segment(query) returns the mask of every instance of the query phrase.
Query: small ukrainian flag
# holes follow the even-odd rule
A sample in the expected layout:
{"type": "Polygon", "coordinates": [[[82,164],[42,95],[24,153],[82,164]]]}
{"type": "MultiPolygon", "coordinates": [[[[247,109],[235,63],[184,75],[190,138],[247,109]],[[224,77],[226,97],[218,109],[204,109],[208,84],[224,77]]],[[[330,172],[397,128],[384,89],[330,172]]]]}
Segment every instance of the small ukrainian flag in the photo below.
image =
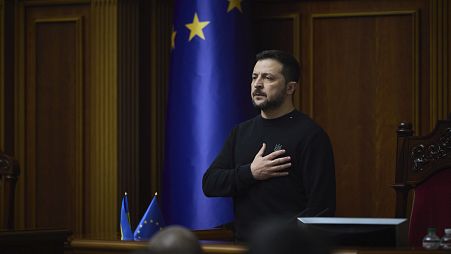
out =
{"type": "Polygon", "coordinates": [[[127,194],[125,191],[125,195],[122,200],[122,204],[120,216],[120,224],[121,236],[121,240],[134,240],[133,235],[130,223],[130,216],[128,206],[128,201],[127,194]]]}

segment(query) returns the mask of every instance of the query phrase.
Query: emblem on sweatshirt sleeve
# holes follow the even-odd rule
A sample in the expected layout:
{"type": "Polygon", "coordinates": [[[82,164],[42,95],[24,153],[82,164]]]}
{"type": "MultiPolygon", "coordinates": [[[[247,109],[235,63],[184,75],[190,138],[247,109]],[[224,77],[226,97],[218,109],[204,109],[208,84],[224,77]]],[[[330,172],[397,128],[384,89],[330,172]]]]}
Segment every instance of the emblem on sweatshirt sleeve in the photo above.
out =
{"type": "Polygon", "coordinates": [[[282,145],[280,144],[276,144],[274,147],[274,151],[277,151],[282,149],[282,145]]]}

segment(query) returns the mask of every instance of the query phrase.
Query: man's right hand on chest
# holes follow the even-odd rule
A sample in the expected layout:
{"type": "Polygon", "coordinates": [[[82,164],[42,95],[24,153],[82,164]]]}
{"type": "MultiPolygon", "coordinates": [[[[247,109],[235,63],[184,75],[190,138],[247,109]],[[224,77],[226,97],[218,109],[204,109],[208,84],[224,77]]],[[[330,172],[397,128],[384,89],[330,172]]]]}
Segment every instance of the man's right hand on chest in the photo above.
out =
{"type": "Polygon", "coordinates": [[[284,176],[288,175],[288,171],[291,166],[291,160],[290,156],[282,157],[278,157],[284,155],[286,150],[281,150],[275,151],[263,157],[267,144],[263,143],[261,149],[259,150],[250,166],[253,177],[257,180],[265,180],[274,177],[284,176]]]}

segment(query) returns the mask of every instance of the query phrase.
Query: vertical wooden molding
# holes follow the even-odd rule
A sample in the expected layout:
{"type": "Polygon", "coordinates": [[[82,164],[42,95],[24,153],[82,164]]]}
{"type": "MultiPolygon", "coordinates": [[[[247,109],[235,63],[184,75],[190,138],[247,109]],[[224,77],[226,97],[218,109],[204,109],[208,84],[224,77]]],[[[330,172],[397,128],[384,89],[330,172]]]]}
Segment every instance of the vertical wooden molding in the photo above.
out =
{"type": "Polygon", "coordinates": [[[449,14],[449,5],[448,0],[429,0],[430,34],[430,129],[433,129],[437,120],[444,119],[447,117],[448,109],[449,61],[449,14]]]}
{"type": "Polygon", "coordinates": [[[160,189],[160,173],[163,169],[165,131],[164,127],[166,108],[167,89],[169,81],[169,66],[170,44],[170,38],[172,23],[172,8],[171,1],[160,0],[162,1],[153,1],[152,5],[151,22],[151,73],[151,86],[150,93],[151,99],[150,101],[151,113],[151,169],[150,179],[152,194],[160,189]]]}
{"type": "Polygon", "coordinates": [[[138,204],[140,199],[139,192],[139,144],[140,140],[139,133],[139,55],[139,0],[120,0],[118,6],[118,90],[119,91],[118,98],[118,157],[119,162],[118,175],[118,180],[119,198],[126,192],[130,193],[128,196],[130,207],[130,213],[133,225],[137,224],[136,220],[143,214],[139,214],[138,204]]]}
{"type": "Polygon", "coordinates": [[[14,124],[15,128],[14,137],[14,154],[22,170],[16,189],[16,205],[15,209],[16,213],[16,228],[22,228],[31,227],[31,223],[26,216],[26,209],[28,208],[25,190],[26,186],[25,180],[19,180],[22,179],[27,179],[28,175],[25,169],[27,168],[26,159],[26,147],[25,142],[26,132],[25,109],[26,111],[25,80],[25,21],[25,11],[24,2],[18,0],[15,12],[16,18],[15,16],[14,28],[17,32],[14,34],[15,48],[14,57],[15,61],[14,72],[14,124]]]}
{"type": "Polygon", "coordinates": [[[5,103],[4,94],[4,81],[5,77],[4,72],[4,64],[5,60],[4,53],[4,21],[5,17],[4,10],[4,1],[6,0],[0,0],[0,150],[4,150],[4,130],[4,101],[5,103]]]}
{"type": "Polygon", "coordinates": [[[444,31],[443,42],[444,47],[443,54],[444,59],[443,66],[443,74],[444,72],[443,82],[444,92],[443,90],[444,101],[443,106],[444,112],[444,119],[446,119],[447,115],[451,110],[449,102],[451,99],[449,96],[451,90],[450,85],[451,87],[451,80],[450,76],[451,68],[450,62],[451,60],[451,43],[450,39],[451,29],[451,20],[450,16],[451,9],[451,5],[448,1],[444,1],[443,10],[443,33],[444,31]]]}
{"type": "Polygon", "coordinates": [[[420,28],[419,15],[418,11],[414,11],[411,15],[412,15],[412,26],[413,44],[413,49],[412,56],[414,56],[412,65],[413,77],[412,76],[413,82],[413,89],[412,87],[413,93],[412,103],[413,115],[413,125],[416,129],[418,134],[420,131],[420,101],[421,101],[420,96],[420,66],[420,51],[419,46],[421,38],[420,37],[420,28]]]}
{"type": "MultiPolygon", "coordinates": [[[[451,70],[451,46],[449,45],[449,41],[451,38],[451,14],[450,16],[451,10],[451,5],[448,0],[447,2],[446,0],[447,9],[446,14],[446,18],[448,22],[446,24],[446,35],[445,40],[447,43],[448,41],[446,50],[447,48],[446,64],[447,68],[445,69],[446,71],[446,79],[448,83],[447,87],[448,89],[448,94],[450,94],[451,92],[451,80],[450,76],[451,70]]],[[[448,112],[451,112],[451,96],[448,96],[448,112]]]]}
{"type": "Polygon", "coordinates": [[[150,22],[151,22],[151,66],[150,70],[151,74],[150,95],[151,121],[150,120],[151,127],[150,131],[151,135],[151,143],[150,150],[151,162],[150,160],[151,169],[150,176],[151,190],[154,194],[159,188],[159,174],[162,169],[159,169],[159,166],[163,164],[159,160],[164,160],[164,158],[159,158],[159,142],[158,133],[159,129],[158,122],[159,122],[158,105],[159,96],[158,89],[158,80],[156,68],[158,61],[158,49],[156,40],[158,32],[158,11],[157,9],[158,1],[152,1],[152,10],[150,22]]]}
{"type": "Polygon", "coordinates": [[[89,191],[85,194],[88,201],[87,214],[88,218],[87,231],[92,235],[100,237],[117,235],[118,227],[117,174],[118,165],[117,152],[118,148],[117,131],[117,10],[117,0],[93,0],[91,4],[92,12],[92,51],[92,74],[91,87],[88,88],[90,111],[88,123],[89,134],[88,138],[89,143],[86,175],[89,179],[89,191]]]}
{"type": "Polygon", "coordinates": [[[77,45],[76,50],[76,79],[75,102],[76,106],[75,113],[76,111],[75,120],[76,118],[75,151],[75,181],[76,190],[75,197],[75,207],[77,211],[75,213],[75,230],[77,234],[82,234],[84,227],[83,223],[84,215],[84,199],[83,195],[84,187],[84,180],[85,178],[83,169],[84,167],[84,157],[83,153],[84,149],[84,120],[83,122],[84,114],[83,110],[84,108],[84,81],[83,65],[84,61],[83,34],[83,28],[84,26],[82,17],[81,18],[76,19],[76,41],[75,45],[77,45]]]}
{"type": "Polygon", "coordinates": [[[27,211],[34,211],[32,212],[26,212],[26,225],[29,227],[36,228],[36,179],[37,167],[36,158],[36,142],[37,138],[36,133],[36,89],[37,85],[36,84],[36,65],[37,61],[36,54],[38,49],[36,47],[36,24],[34,19],[33,24],[29,24],[27,19],[24,24],[30,32],[26,31],[25,38],[32,38],[31,40],[27,40],[25,46],[26,60],[30,59],[30,61],[25,61],[25,71],[26,75],[24,88],[25,94],[25,101],[23,105],[25,106],[25,122],[27,127],[25,127],[25,153],[27,164],[27,175],[24,179],[26,183],[25,191],[26,203],[25,204],[27,211]]]}
{"type": "Polygon", "coordinates": [[[15,62],[14,53],[17,48],[14,36],[17,34],[15,29],[16,19],[15,21],[16,13],[16,8],[18,5],[16,1],[0,0],[0,105],[0,149],[9,154],[14,156],[14,133],[16,129],[14,125],[14,104],[14,94],[13,90],[15,77],[13,73],[15,66],[15,62]]]}
{"type": "Polygon", "coordinates": [[[437,78],[436,71],[436,42],[437,26],[436,21],[437,23],[436,15],[437,9],[436,4],[437,6],[437,0],[430,0],[429,3],[429,8],[430,12],[429,15],[430,23],[429,21],[430,27],[430,80],[429,84],[430,94],[430,109],[429,107],[430,114],[430,118],[429,129],[432,129],[437,119],[436,110],[436,76],[437,78]]]}

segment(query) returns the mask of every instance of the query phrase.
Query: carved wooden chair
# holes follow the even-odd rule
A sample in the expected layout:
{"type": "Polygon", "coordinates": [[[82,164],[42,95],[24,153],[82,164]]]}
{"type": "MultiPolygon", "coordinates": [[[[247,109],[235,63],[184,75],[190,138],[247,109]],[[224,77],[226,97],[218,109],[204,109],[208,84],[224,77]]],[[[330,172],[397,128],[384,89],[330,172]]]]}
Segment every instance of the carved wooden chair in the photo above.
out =
{"type": "Polygon", "coordinates": [[[11,157],[5,154],[0,151],[0,230],[9,230],[14,228],[14,207],[15,187],[19,173],[19,168],[17,162],[11,157]]]}
{"type": "Polygon", "coordinates": [[[413,132],[411,123],[401,123],[397,131],[397,154],[395,182],[394,187],[396,191],[396,217],[401,218],[409,218],[409,243],[413,246],[421,246],[422,238],[427,232],[427,228],[431,227],[435,227],[439,236],[442,236],[444,228],[451,227],[451,119],[449,115],[448,120],[438,121],[436,127],[430,134],[423,136],[412,136],[413,132]]]}

